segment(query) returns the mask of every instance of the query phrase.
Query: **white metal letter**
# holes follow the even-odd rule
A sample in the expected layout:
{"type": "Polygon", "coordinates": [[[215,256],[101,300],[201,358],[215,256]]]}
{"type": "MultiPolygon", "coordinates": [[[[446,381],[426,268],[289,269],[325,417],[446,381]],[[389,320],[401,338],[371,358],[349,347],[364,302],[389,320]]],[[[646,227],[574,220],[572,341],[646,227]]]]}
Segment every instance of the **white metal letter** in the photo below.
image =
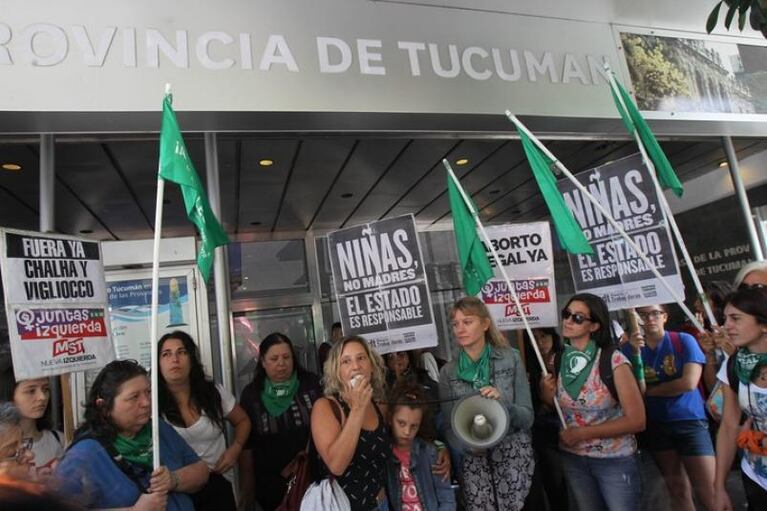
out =
{"type": "Polygon", "coordinates": [[[382,54],[380,52],[370,52],[371,48],[382,48],[382,40],[358,39],[357,43],[360,71],[361,74],[379,75],[386,75],[386,71],[385,66],[371,65],[371,62],[382,62],[383,58],[382,54]]]}
{"type": "Polygon", "coordinates": [[[81,25],[76,25],[71,27],[74,38],[83,53],[83,57],[86,65],[94,67],[99,67],[103,66],[106,56],[110,48],[117,29],[116,27],[106,27],[101,33],[95,49],[91,41],[86,27],[81,25]]]}
{"type": "Polygon", "coordinates": [[[161,51],[176,67],[185,68],[189,68],[188,43],[187,31],[183,30],[176,30],[176,48],[169,42],[159,30],[153,29],[146,29],[146,36],[147,58],[147,66],[154,68],[159,68],[160,64],[159,55],[161,51]]]}
{"type": "Polygon", "coordinates": [[[68,50],[68,40],[66,34],[62,28],[55,25],[47,24],[32,24],[24,29],[23,34],[24,45],[31,55],[31,63],[35,66],[53,66],[59,64],[66,58],[68,50]],[[48,54],[41,54],[36,46],[36,41],[40,35],[49,37],[48,41],[43,40],[43,44],[48,43],[48,49],[52,51],[48,54]]]}
{"type": "Polygon", "coordinates": [[[348,44],[339,38],[327,37],[317,37],[317,44],[320,69],[320,73],[341,73],[348,70],[352,63],[352,57],[351,50],[348,44]],[[337,63],[330,63],[329,48],[331,46],[335,47],[340,54],[340,61],[337,63]]]}
{"type": "Polygon", "coordinates": [[[199,36],[196,43],[196,54],[199,62],[207,69],[215,70],[228,69],[234,65],[234,60],[228,57],[221,60],[214,60],[210,55],[210,43],[213,41],[218,41],[225,45],[231,44],[234,40],[227,32],[214,31],[212,32],[206,32],[199,36]]]}
{"type": "Polygon", "coordinates": [[[290,72],[299,72],[299,69],[288,45],[283,35],[275,34],[270,34],[260,62],[259,69],[262,71],[269,71],[273,64],[284,64],[290,72]]]}
{"type": "Polygon", "coordinates": [[[474,55],[478,56],[486,60],[489,56],[488,52],[484,49],[480,47],[467,47],[462,54],[462,67],[468,76],[476,80],[488,80],[492,75],[492,71],[486,68],[484,71],[478,71],[474,68],[471,60],[474,55]]]}
{"type": "Polygon", "coordinates": [[[398,42],[398,48],[407,51],[412,76],[421,76],[420,65],[418,55],[418,51],[422,51],[426,49],[425,43],[419,42],[398,42]]]}

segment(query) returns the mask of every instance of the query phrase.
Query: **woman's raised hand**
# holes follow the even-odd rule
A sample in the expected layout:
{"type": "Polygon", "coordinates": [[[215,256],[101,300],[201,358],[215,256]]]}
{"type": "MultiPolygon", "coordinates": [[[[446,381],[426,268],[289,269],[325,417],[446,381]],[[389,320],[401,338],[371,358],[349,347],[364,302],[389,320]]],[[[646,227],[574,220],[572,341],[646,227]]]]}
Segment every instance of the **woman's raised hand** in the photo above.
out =
{"type": "Polygon", "coordinates": [[[356,383],[348,382],[344,398],[349,405],[351,410],[359,409],[360,410],[364,410],[371,401],[373,392],[372,386],[366,377],[362,376],[359,376],[352,380],[356,383]]]}

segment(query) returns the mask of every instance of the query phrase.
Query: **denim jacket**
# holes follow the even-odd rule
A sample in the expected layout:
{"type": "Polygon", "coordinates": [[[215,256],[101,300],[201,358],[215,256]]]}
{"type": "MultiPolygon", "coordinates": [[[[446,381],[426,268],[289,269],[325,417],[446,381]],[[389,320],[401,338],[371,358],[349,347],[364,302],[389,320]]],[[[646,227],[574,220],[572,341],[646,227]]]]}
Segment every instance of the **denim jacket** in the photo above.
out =
{"type": "MultiPolygon", "coordinates": [[[[534,421],[534,415],[528,379],[517,350],[509,347],[492,347],[490,362],[490,385],[498,389],[501,395],[500,402],[508,409],[510,422],[509,427],[509,434],[521,430],[530,430],[534,421]]],[[[465,453],[465,447],[452,430],[452,410],[458,400],[465,396],[476,392],[470,383],[460,380],[457,375],[457,358],[443,366],[440,372],[440,380],[439,387],[442,412],[444,420],[443,432],[452,450],[465,453]]]]}
{"type": "MultiPolygon", "coordinates": [[[[437,455],[437,449],[431,444],[419,438],[415,438],[411,448],[410,469],[416,488],[419,499],[425,511],[455,511],[456,507],[455,493],[449,481],[445,481],[442,477],[432,474],[432,465],[436,463],[437,455]]],[[[387,462],[387,498],[390,504],[390,509],[401,511],[402,507],[401,484],[399,479],[401,466],[399,460],[391,453],[387,462]]]]}

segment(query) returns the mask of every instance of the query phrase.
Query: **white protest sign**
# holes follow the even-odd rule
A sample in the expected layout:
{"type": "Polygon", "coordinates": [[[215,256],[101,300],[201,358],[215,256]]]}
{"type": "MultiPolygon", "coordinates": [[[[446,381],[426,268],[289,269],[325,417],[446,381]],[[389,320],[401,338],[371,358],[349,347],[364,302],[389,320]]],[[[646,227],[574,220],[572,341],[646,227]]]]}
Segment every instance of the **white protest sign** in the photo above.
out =
{"type": "Polygon", "coordinates": [[[104,274],[100,245],[96,242],[64,236],[3,229],[0,233],[0,256],[6,309],[15,378],[20,380],[99,368],[115,358],[108,321],[104,274]]]}
{"type": "Polygon", "coordinates": [[[419,242],[412,214],[332,232],[328,236],[328,247],[342,325],[344,333],[363,336],[380,354],[384,353],[436,346],[438,342],[427,281],[419,242]]]}
{"type": "MultiPolygon", "coordinates": [[[[569,255],[576,291],[594,293],[603,298],[611,310],[674,302],[675,300],[640,257],[570,181],[562,180],[558,185],[567,204],[594,250],[594,255],[569,255]]],[[[604,206],[680,296],[685,295],[672,240],[660,207],[657,195],[650,175],[640,155],[636,154],[579,174],[575,176],[604,206]]]]}
{"type": "MultiPolygon", "coordinates": [[[[514,286],[525,315],[531,327],[552,327],[558,325],[558,315],[554,273],[553,254],[549,224],[545,222],[534,222],[487,227],[486,231],[490,240],[514,286]]],[[[514,329],[523,327],[522,317],[513,301],[507,285],[491,254],[490,248],[483,242],[491,264],[494,268],[494,277],[487,282],[480,292],[480,297],[487,306],[495,322],[499,329],[514,329]]]]}

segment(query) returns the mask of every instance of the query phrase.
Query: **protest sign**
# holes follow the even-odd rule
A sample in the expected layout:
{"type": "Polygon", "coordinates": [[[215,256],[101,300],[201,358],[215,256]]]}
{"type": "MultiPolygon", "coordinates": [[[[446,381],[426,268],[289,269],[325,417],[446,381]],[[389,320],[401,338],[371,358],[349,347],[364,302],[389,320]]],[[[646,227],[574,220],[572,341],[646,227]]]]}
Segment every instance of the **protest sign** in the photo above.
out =
{"type": "MultiPolygon", "coordinates": [[[[534,222],[487,227],[486,231],[491,243],[513,284],[524,313],[531,327],[553,327],[558,325],[558,311],[555,286],[553,256],[550,229],[548,222],[534,222]]],[[[496,324],[499,329],[514,329],[523,327],[522,317],[515,304],[494,258],[490,257],[491,249],[484,241],[484,246],[494,270],[494,277],[487,282],[480,292],[480,297],[487,306],[496,324]]]]}
{"type": "MultiPolygon", "coordinates": [[[[562,180],[558,185],[568,207],[572,212],[594,250],[594,255],[569,255],[576,291],[594,293],[603,298],[611,310],[674,302],[674,298],[654,275],[652,271],[634,250],[570,181],[562,180]]],[[[621,226],[679,295],[685,294],[672,241],[651,177],[640,156],[636,154],[579,174],[575,177],[590,191],[621,226]]]]}
{"type": "Polygon", "coordinates": [[[100,368],[114,358],[108,319],[103,265],[99,243],[70,237],[4,229],[0,233],[0,265],[2,272],[6,310],[15,376],[17,380],[49,376],[82,370],[100,368]]]}
{"type": "Polygon", "coordinates": [[[333,232],[328,235],[330,258],[342,326],[344,333],[364,336],[379,353],[437,346],[437,334],[433,319],[429,290],[413,216],[407,215],[333,232]]]}

